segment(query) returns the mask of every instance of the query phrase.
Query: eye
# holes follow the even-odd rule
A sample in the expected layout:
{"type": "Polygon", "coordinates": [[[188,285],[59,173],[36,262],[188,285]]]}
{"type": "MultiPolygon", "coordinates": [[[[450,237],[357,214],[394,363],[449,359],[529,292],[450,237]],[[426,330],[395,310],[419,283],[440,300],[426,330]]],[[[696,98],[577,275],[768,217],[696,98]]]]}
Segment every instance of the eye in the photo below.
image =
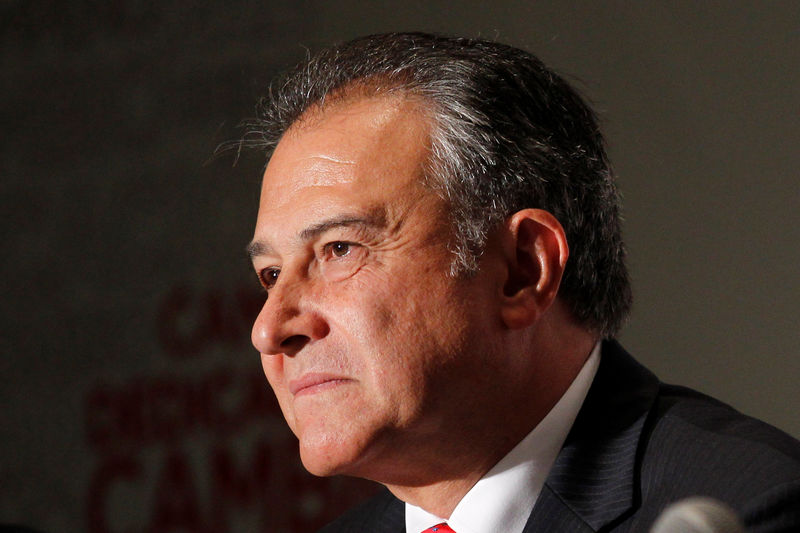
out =
{"type": "Polygon", "coordinates": [[[259,272],[259,279],[263,287],[267,290],[271,289],[277,281],[280,271],[280,269],[276,267],[269,267],[264,269],[259,272]]]}
{"type": "Polygon", "coordinates": [[[336,241],[326,245],[326,252],[327,252],[334,257],[339,258],[344,257],[350,254],[352,245],[351,243],[340,241],[336,241]]]}

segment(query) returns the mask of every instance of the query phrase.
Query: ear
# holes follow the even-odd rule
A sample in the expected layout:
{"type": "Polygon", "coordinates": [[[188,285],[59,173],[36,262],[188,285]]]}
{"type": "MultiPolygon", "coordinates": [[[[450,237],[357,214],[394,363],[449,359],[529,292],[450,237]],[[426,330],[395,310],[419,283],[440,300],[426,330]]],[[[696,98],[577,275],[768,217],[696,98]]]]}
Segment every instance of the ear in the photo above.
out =
{"type": "Polygon", "coordinates": [[[534,323],[551,305],[557,294],[569,253],[568,245],[564,229],[555,217],[548,212],[540,209],[526,209],[513,214],[505,223],[506,239],[504,248],[508,267],[508,277],[503,287],[501,314],[504,323],[511,329],[524,328],[534,323]]]}

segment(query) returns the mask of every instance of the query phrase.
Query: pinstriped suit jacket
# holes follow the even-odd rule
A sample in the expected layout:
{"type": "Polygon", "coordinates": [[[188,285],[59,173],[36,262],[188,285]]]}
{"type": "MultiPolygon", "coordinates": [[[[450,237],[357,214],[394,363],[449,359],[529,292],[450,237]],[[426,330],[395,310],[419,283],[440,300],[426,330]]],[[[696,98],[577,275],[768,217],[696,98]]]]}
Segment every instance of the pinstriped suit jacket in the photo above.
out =
{"type": "MultiPolygon", "coordinates": [[[[603,344],[600,367],[582,408],[530,515],[524,533],[553,532],[647,532],[655,519],[668,503],[694,495],[705,495],[724,501],[740,513],[750,532],[800,532],[800,443],[771,426],[743,415],[715,400],[687,388],[665,385],[624,351],[615,341],[603,344]]],[[[325,527],[320,533],[404,533],[404,504],[385,491],[325,527]]]]}

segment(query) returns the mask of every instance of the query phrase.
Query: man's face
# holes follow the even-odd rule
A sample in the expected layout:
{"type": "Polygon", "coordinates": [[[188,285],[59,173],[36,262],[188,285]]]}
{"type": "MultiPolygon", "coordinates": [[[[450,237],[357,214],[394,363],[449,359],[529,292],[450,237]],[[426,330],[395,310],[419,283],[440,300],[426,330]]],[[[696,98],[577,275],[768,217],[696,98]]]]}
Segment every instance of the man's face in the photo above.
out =
{"type": "Polygon", "coordinates": [[[252,248],[254,267],[269,295],[253,327],[252,341],[260,353],[264,370],[289,425],[299,439],[302,460],[309,471],[319,475],[346,473],[374,479],[411,475],[397,457],[408,458],[408,463],[423,464],[430,441],[455,420],[463,425],[477,407],[480,376],[486,371],[491,337],[493,295],[500,291],[481,273],[466,279],[449,276],[452,254],[448,249],[451,236],[446,202],[420,183],[427,152],[428,126],[413,103],[393,96],[337,104],[289,129],[277,147],[264,174],[259,213],[252,248]]]}

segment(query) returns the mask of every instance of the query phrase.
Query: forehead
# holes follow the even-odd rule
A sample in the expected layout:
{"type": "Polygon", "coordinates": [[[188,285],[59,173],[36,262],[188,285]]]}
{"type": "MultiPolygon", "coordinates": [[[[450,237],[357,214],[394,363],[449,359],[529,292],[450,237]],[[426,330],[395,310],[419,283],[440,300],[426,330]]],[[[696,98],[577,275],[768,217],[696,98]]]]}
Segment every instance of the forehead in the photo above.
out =
{"type": "Polygon", "coordinates": [[[420,189],[429,149],[429,126],[420,104],[399,95],[375,97],[331,104],[322,109],[312,108],[286,132],[276,148],[264,173],[258,223],[275,213],[309,207],[319,210],[337,203],[363,203],[384,201],[393,195],[399,197],[420,189]]]}

